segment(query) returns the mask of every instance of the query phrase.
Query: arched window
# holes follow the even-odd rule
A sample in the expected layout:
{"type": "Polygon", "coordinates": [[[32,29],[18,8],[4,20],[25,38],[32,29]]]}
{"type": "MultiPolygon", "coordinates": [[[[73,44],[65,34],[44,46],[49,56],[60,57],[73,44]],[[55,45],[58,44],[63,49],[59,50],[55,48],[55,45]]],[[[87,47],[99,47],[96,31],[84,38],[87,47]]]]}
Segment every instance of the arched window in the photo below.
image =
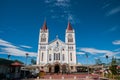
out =
{"type": "Polygon", "coordinates": [[[59,59],[59,55],[57,53],[56,55],[56,60],[58,60],[59,59]]]}
{"type": "Polygon", "coordinates": [[[56,54],[54,52],[54,61],[56,58],[56,54]]]}
{"type": "Polygon", "coordinates": [[[51,61],[51,54],[49,54],[49,61],[51,61]]]}
{"type": "Polygon", "coordinates": [[[70,53],[70,59],[72,62],[72,53],[70,53]]]}
{"type": "Polygon", "coordinates": [[[73,42],[73,39],[72,34],[68,34],[68,42],[73,42]]]}
{"type": "Polygon", "coordinates": [[[44,53],[42,53],[42,56],[41,61],[43,61],[44,53]]]}
{"type": "Polygon", "coordinates": [[[59,59],[57,60],[60,60],[60,53],[58,53],[58,57],[59,59]]]}
{"type": "Polygon", "coordinates": [[[41,42],[45,42],[46,40],[46,35],[43,33],[41,36],[41,42]]]}
{"type": "Polygon", "coordinates": [[[64,53],[62,57],[62,58],[64,62],[65,58],[64,53]]]}

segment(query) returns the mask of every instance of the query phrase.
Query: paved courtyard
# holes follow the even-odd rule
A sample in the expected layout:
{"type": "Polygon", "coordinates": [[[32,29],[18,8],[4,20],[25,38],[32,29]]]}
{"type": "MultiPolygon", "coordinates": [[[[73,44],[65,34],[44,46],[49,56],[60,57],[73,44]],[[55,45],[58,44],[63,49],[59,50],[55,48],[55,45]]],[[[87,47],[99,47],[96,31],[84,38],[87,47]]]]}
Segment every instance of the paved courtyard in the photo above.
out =
{"type": "Polygon", "coordinates": [[[40,78],[28,79],[22,79],[25,80],[99,80],[99,75],[96,75],[94,74],[95,75],[89,74],[89,78],[87,74],[51,74],[53,75],[48,74],[46,75],[44,76],[46,77],[39,79],[40,78]]]}

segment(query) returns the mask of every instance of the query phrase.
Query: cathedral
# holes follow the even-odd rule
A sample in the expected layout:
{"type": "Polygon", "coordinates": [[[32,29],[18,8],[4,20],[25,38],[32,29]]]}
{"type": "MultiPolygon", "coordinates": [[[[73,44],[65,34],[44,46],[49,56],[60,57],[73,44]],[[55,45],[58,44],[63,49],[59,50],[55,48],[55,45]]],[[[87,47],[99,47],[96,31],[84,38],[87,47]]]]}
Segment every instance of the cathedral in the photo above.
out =
{"type": "Polygon", "coordinates": [[[75,36],[75,32],[70,23],[69,21],[68,24],[69,25],[67,25],[65,33],[66,33],[65,36],[65,42],[61,41],[58,37],[52,41],[49,42],[49,36],[50,38],[49,31],[49,30],[47,26],[46,21],[44,21],[44,23],[40,30],[39,37],[38,49],[37,64],[38,65],[44,69],[46,73],[47,72],[51,72],[55,73],[62,72],[76,72],[76,49],[75,36]]]}

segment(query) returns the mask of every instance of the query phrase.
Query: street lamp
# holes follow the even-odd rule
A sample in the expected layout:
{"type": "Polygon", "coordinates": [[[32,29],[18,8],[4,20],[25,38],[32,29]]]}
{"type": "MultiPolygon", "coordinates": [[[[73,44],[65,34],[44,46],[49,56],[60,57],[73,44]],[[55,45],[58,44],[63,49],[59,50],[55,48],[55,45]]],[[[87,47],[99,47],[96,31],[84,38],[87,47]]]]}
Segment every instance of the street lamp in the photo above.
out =
{"type": "Polygon", "coordinates": [[[108,64],[108,57],[109,59],[108,55],[106,55],[107,63],[105,64],[108,64]]]}
{"type": "Polygon", "coordinates": [[[86,52],[85,56],[86,54],[87,63],[88,75],[89,78],[89,70],[88,59],[88,54],[86,52]]]}
{"type": "Polygon", "coordinates": [[[27,59],[29,54],[27,52],[26,54],[26,66],[27,64],[27,59]]]}

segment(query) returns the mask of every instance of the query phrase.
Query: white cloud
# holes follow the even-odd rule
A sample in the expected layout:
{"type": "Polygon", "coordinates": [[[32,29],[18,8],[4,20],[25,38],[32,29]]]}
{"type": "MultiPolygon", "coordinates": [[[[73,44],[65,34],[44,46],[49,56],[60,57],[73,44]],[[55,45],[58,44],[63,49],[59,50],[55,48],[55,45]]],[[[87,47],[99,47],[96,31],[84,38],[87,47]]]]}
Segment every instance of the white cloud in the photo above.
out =
{"type": "Polygon", "coordinates": [[[77,18],[72,14],[68,14],[68,20],[73,24],[79,23],[81,21],[77,18]]]}
{"type": "Polygon", "coordinates": [[[117,7],[113,9],[106,14],[108,16],[110,16],[119,12],[120,12],[120,6],[118,7],[117,7]]]}
{"type": "Polygon", "coordinates": [[[69,7],[70,5],[70,0],[45,0],[44,2],[48,4],[49,3],[50,3],[56,6],[61,7],[69,7]]]}
{"type": "Polygon", "coordinates": [[[117,54],[117,52],[113,52],[108,50],[101,50],[93,48],[80,48],[81,51],[86,52],[92,54],[103,54],[107,55],[112,56],[116,54],[117,54]]]}
{"type": "Polygon", "coordinates": [[[45,3],[50,3],[52,1],[50,0],[45,0],[45,3]]]}
{"type": "Polygon", "coordinates": [[[70,14],[68,16],[68,20],[72,22],[73,20],[74,22],[73,16],[74,15],[70,14]]]}
{"type": "Polygon", "coordinates": [[[2,39],[0,39],[0,50],[1,52],[0,53],[3,54],[8,54],[16,56],[25,56],[26,53],[28,53],[30,57],[36,57],[37,55],[37,53],[33,52],[25,51],[21,49],[21,48],[16,46],[9,42],[2,39]]]}
{"type": "Polygon", "coordinates": [[[120,53],[120,48],[113,50],[117,52],[119,51],[120,53]]]}
{"type": "Polygon", "coordinates": [[[120,40],[116,40],[112,42],[114,45],[120,45],[120,40]]]}
{"type": "Polygon", "coordinates": [[[69,2],[71,1],[69,0],[56,0],[55,5],[61,7],[69,7],[70,6],[69,2]]]}
{"type": "Polygon", "coordinates": [[[55,19],[60,17],[56,15],[52,15],[51,18],[55,19]]]}
{"type": "Polygon", "coordinates": [[[22,45],[20,45],[20,47],[27,48],[29,49],[33,47],[30,46],[22,45]]]}
{"type": "Polygon", "coordinates": [[[77,54],[85,54],[85,52],[77,52],[77,54]]]}
{"type": "Polygon", "coordinates": [[[73,24],[79,23],[81,21],[77,18],[79,17],[75,17],[77,16],[71,12],[73,11],[70,10],[71,3],[69,2],[72,0],[45,0],[45,3],[50,6],[48,7],[50,8],[49,11],[52,15],[51,16],[52,19],[57,19],[57,18],[61,19],[65,19],[68,20],[73,24]],[[55,8],[52,7],[57,7],[55,8]],[[51,4],[48,4],[49,3],[51,4]]]}
{"type": "Polygon", "coordinates": [[[5,52],[3,53],[7,53],[11,55],[18,56],[25,56],[26,52],[27,54],[28,52],[29,56],[34,57],[36,57],[37,54],[34,52],[30,52],[22,50],[15,48],[3,48],[1,49],[5,52]]]}
{"type": "Polygon", "coordinates": [[[13,45],[9,42],[6,41],[2,39],[0,39],[0,46],[9,47],[14,48],[18,48],[18,47],[13,45]]]}
{"type": "Polygon", "coordinates": [[[110,3],[105,4],[102,8],[103,8],[103,9],[108,7],[112,4],[110,3]]]}

